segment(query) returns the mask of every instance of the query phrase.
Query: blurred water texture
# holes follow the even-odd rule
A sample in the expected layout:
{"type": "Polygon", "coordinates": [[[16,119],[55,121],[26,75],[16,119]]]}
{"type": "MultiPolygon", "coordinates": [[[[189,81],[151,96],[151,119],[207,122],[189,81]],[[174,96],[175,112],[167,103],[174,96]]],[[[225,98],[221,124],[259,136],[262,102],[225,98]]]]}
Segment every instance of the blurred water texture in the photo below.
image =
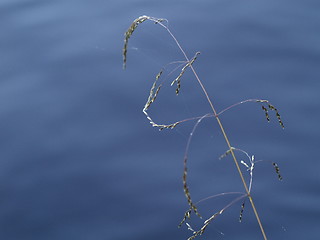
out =
{"type": "MultiPolygon", "coordinates": [[[[178,127],[174,130],[160,132],[150,126],[141,111],[155,75],[168,62],[183,59],[173,42],[160,27],[147,23],[136,30],[129,45],[127,70],[122,70],[123,33],[135,18],[145,14],[169,19],[169,25],[191,58],[197,50],[202,53],[194,64],[218,111],[236,102],[250,98],[268,99],[278,107],[286,127],[283,131],[274,115],[268,125],[259,105],[252,104],[243,105],[223,114],[222,120],[233,145],[247,151],[258,158],[278,162],[284,180],[280,183],[269,162],[257,164],[254,178],[253,195],[268,236],[272,239],[317,239],[319,235],[320,206],[320,185],[318,153],[320,130],[318,125],[320,118],[320,69],[320,3],[316,1],[252,1],[146,1],[142,0],[126,1],[38,1],[34,0],[16,1],[2,0],[0,7],[0,239],[8,240],[67,239],[89,240],[158,239],[185,239],[192,234],[184,225],[182,229],[177,228],[187,206],[182,187],[182,163],[185,145],[193,123],[178,127]]],[[[222,192],[244,191],[231,159],[217,160],[227,148],[213,119],[207,119],[201,124],[193,140],[190,155],[190,191],[195,200],[222,192]]],[[[166,88],[158,97],[159,104],[149,111],[157,121],[170,122],[211,112],[191,73],[187,73],[183,79],[180,97],[174,96],[174,89],[166,88]]],[[[235,205],[210,225],[201,239],[263,239],[248,202],[245,210],[242,223],[238,223],[240,203],[235,205]]],[[[231,199],[220,198],[208,201],[199,209],[207,218],[231,199]]],[[[194,227],[201,222],[194,220],[194,227]]]]}

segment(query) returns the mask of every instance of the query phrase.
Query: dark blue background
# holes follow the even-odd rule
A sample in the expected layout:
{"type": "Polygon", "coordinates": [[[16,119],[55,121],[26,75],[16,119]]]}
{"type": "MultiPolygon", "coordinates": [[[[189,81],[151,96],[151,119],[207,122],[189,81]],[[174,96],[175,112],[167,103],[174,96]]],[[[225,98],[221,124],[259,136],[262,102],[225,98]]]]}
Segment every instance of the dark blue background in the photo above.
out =
{"type": "MultiPolygon", "coordinates": [[[[175,130],[160,132],[151,127],[141,111],[154,78],[161,67],[169,62],[184,59],[164,30],[147,22],[138,27],[129,44],[127,71],[122,71],[122,58],[123,34],[134,19],[143,14],[169,19],[169,25],[191,58],[197,50],[202,52],[194,65],[218,110],[245,99],[252,98],[269,99],[279,109],[286,127],[283,131],[274,116],[268,125],[259,105],[248,103],[225,113],[221,118],[233,145],[243,149],[261,159],[277,162],[284,178],[282,182],[278,181],[272,166],[267,162],[257,164],[254,177],[253,196],[269,239],[316,239],[319,235],[320,206],[319,147],[320,93],[320,1],[275,0],[153,1],[104,1],[100,0],[34,1],[1,0],[0,6],[0,238],[5,240],[70,239],[84,240],[163,239],[185,239],[192,234],[185,226],[181,229],[176,228],[187,208],[181,182],[184,148],[193,123],[178,126],[175,130]]],[[[227,148],[214,119],[205,119],[196,133],[190,150],[189,169],[190,190],[195,201],[221,192],[244,191],[231,159],[217,160],[227,148]]],[[[182,89],[179,97],[174,96],[174,89],[164,88],[150,112],[157,122],[170,122],[207,113],[210,109],[192,75],[188,71],[182,80],[182,89]]],[[[261,233],[248,203],[244,214],[243,223],[238,223],[240,202],[231,208],[210,225],[202,239],[261,239],[261,233]]],[[[199,207],[204,216],[208,217],[232,199],[223,197],[208,201],[199,207]]],[[[201,223],[195,218],[192,227],[201,223]]]]}

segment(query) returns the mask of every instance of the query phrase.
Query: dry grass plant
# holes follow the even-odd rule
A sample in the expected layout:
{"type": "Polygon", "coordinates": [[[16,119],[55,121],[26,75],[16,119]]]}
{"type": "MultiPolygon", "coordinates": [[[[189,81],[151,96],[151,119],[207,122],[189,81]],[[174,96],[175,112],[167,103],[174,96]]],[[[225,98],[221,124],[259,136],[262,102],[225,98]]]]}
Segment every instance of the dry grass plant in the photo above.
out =
{"type": "MultiPolygon", "coordinates": [[[[226,108],[219,112],[217,112],[203,84],[193,66],[193,65],[200,53],[196,52],[193,58],[189,59],[179,42],[169,29],[167,20],[143,15],[133,21],[133,22],[125,33],[123,52],[123,68],[126,68],[128,43],[129,39],[137,27],[142,23],[148,20],[164,28],[171,37],[183,55],[185,59],[184,61],[178,61],[179,65],[175,70],[182,68],[177,77],[172,81],[171,86],[176,85],[175,91],[178,96],[181,86],[181,80],[185,72],[190,69],[195,77],[203,92],[212,111],[202,116],[194,117],[167,124],[156,124],[148,113],[148,110],[155,101],[161,89],[163,83],[158,83],[164,69],[161,69],[155,78],[154,82],[151,87],[147,101],[143,109],[144,113],[152,126],[159,128],[159,130],[175,128],[179,124],[189,121],[196,121],[194,126],[189,136],[186,147],[183,163],[184,167],[182,180],[184,193],[188,202],[189,208],[185,213],[179,227],[185,223],[193,233],[187,240],[191,240],[203,234],[210,223],[232,205],[242,200],[239,218],[240,223],[242,220],[246,198],[250,203],[264,239],[267,239],[267,237],[253,200],[251,192],[254,168],[255,164],[263,160],[255,160],[254,155],[250,156],[246,151],[233,147],[230,142],[219,117],[225,112],[239,105],[250,102],[260,104],[263,111],[268,122],[270,121],[270,117],[269,112],[274,112],[281,127],[285,128],[277,108],[267,100],[261,99],[248,99],[234,104],[226,108]],[[227,145],[227,151],[219,157],[221,159],[230,155],[232,158],[236,167],[245,190],[245,192],[232,192],[222,193],[210,196],[195,203],[191,197],[190,191],[187,182],[187,177],[188,171],[187,164],[189,148],[195,131],[203,119],[210,117],[215,117],[227,145]],[[202,218],[197,208],[198,204],[206,200],[227,195],[235,195],[235,198],[221,209],[213,214],[207,219],[203,223],[202,227],[195,231],[187,221],[193,212],[198,216],[202,218]],[[249,183],[246,182],[240,166],[243,166],[249,173],[249,183]],[[236,152],[245,156],[248,161],[237,161],[236,152]]],[[[275,170],[279,180],[282,180],[279,167],[275,162],[270,162],[275,170]]]]}

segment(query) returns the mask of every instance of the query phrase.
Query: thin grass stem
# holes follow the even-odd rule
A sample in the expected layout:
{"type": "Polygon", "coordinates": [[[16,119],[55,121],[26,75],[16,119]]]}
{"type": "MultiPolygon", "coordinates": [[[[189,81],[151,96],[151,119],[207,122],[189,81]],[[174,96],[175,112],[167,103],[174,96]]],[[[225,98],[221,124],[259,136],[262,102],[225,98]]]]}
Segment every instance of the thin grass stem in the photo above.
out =
{"type": "MultiPolygon", "coordinates": [[[[248,197],[261,232],[263,236],[264,240],[268,240],[253,200],[251,195],[252,179],[254,164],[258,161],[254,161],[254,156],[250,157],[245,151],[232,147],[228,136],[219,117],[223,113],[241,104],[249,102],[256,102],[260,103],[268,122],[270,122],[269,111],[273,111],[275,114],[281,127],[285,128],[277,108],[271,104],[268,100],[256,99],[248,99],[234,104],[226,108],[219,112],[217,112],[211,99],[205,87],[192,64],[194,63],[199,53],[198,51],[194,57],[190,59],[175,36],[168,27],[168,20],[164,19],[156,18],[144,15],[134,20],[133,22],[125,34],[123,53],[123,67],[126,67],[128,41],[138,25],[147,20],[149,20],[163,27],[171,37],[183,55],[186,61],[177,61],[172,63],[180,63],[178,67],[174,68],[169,74],[170,76],[179,67],[183,66],[179,75],[172,81],[171,85],[177,83],[176,94],[178,94],[180,90],[182,76],[188,68],[190,68],[210,106],[212,112],[199,117],[194,117],[186,119],[170,124],[158,124],[153,121],[147,112],[150,106],[155,100],[160,90],[162,83],[158,85],[157,82],[162,73],[162,69],[158,74],[153,85],[152,85],[148,99],[143,109],[143,111],[150,123],[155,127],[159,127],[159,130],[165,129],[172,129],[180,123],[192,120],[197,120],[189,136],[184,157],[183,186],[185,195],[187,199],[190,208],[185,214],[183,219],[179,226],[188,218],[193,210],[199,217],[201,217],[197,209],[196,204],[209,199],[229,194],[241,194],[241,196],[235,199],[218,212],[214,214],[208,219],[204,223],[203,227],[199,231],[195,231],[193,236],[190,237],[189,240],[201,235],[212,220],[223,213],[227,208],[243,198],[248,197]],[[193,135],[197,127],[203,119],[209,117],[215,117],[226,143],[228,147],[227,151],[222,157],[230,153],[231,155],[245,190],[245,193],[232,192],[228,193],[222,193],[205,198],[199,201],[195,204],[193,203],[187,182],[187,167],[188,153],[193,135]],[[246,182],[235,154],[235,150],[238,150],[246,154],[250,161],[251,166],[241,160],[241,164],[245,165],[250,172],[250,176],[249,187],[246,182]]],[[[276,163],[272,162],[279,179],[282,180],[279,167],[276,163]]],[[[240,220],[241,222],[244,206],[243,202],[240,213],[240,220]]]]}
{"type": "MultiPolygon", "coordinates": [[[[244,187],[252,207],[259,226],[264,239],[267,240],[267,237],[262,224],[258,213],[246,182],[244,178],[237,159],[231,144],[225,130],[219,117],[211,99],[197,73],[192,65],[190,65],[190,69],[191,69],[203,92],[217,121],[221,131],[223,135],[231,154],[244,187]]],[[[176,38],[172,33],[169,28],[160,22],[158,24],[165,28],[170,35],[173,39],[183,54],[186,60],[189,62],[190,60],[181,46],[179,42],[176,38]]]]}

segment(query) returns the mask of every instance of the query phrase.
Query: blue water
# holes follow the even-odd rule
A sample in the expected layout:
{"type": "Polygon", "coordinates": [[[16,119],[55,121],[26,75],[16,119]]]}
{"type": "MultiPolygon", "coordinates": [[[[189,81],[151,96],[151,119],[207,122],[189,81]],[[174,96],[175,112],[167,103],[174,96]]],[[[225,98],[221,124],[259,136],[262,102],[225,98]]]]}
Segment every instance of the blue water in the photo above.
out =
{"type": "MultiPolygon", "coordinates": [[[[279,110],[286,127],[282,130],[273,114],[269,125],[260,106],[252,103],[240,106],[220,116],[233,145],[243,149],[258,159],[270,160],[278,163],[284,180],[279,182],[271,164],[267,161],[256,164],[252,194],[269,239],[318,239],[320,215],[319,139],[320,101],[320,5],[319,1],[255,1],[251,0],[237,1],[216,0],[212,1],[82,1],[14,1],[2,0],[0,6],[0,240],[75,239],[79,240],[170,239],[185,239],[193,233],[185,227],[176,228],[188,206],[184,196],[181,182],[184,150],[193,122],[178,126],[173,130],[160,132],[150,126],[142,112],[152,82],[159,69],[169,62],[184,59],[164,30],[154,24],[142,23],[130,40],[127,70],[122,70],[123,33],[135,18],[145,14],[169,19],[169,26],[191,58],[197,50],[202,52],[194,65],[217,109],[221,110],[234,103],[250,98],[269,99],[279,110]]],[[[231,158],[217,159],[227,148],[214,119],[205,119],[194,136],[189,155],[189,179],[191,195],[195,201],[221,192],[244,191],[231,158]]],[[[164,88],[150,112],[155,121],[166,123],[211,112],[193,76],[188,72],[183,79],[180,97],[175,97],[174,89],[164,88]]],[[[263,239],[249,203],[247,201],[242,223],[238,222],[241,201],[210,224],[201,239],[263,239]]],[[[233,199],[226,197],[208,200],[198,208],[204,217],[208,217],[233,199]]],[[[196,229],[201,223],[195,216],[192,225],[196,229]]],[[[239,159],[244,161],[243,155],[239,154],[239,159]]]]}

